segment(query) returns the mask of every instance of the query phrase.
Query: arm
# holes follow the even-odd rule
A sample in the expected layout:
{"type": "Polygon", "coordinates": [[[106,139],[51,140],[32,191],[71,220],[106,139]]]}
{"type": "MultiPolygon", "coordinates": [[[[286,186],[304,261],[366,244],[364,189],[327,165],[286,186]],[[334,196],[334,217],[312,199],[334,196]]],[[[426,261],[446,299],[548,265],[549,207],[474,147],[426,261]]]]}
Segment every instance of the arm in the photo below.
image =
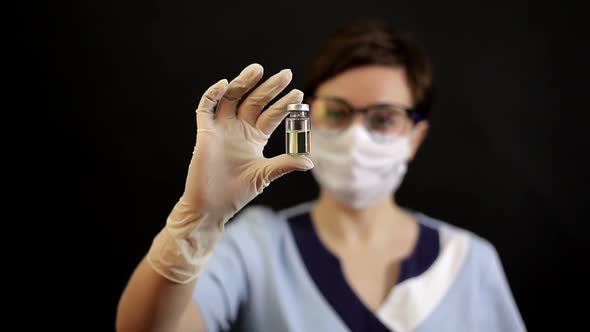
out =
{"type": "Polygon", "coordinates": [[[197,138],[186,181],[184,193],[167,218],[166,225],[155,238],[148,253],[133,273],[120,299],[116,323],[118,331],[195,331],[204,330],[204,325],[197,306],[191,299],[191,295],[200,274],[222,233],[226,222],[274,180],[284,174],[296,170],[308,170],[314,165],[307,156],[290,156],[285,154],[271,158],[265,158],[262,153],[269,137],[287,114],[287,104],[300,103],[303,97],[300,91],[294,90],[280,99],[267,110],[261,113],[262,109],[288,85],[291,79],[291,71],[281,71],[259,86],[238,106],[238,102],[262,78],[262,66],[252,65],[244,69],[230,84],[225,79],[216,83],[205,92],[197,109],[197,138]]]}
{"type": "Polygon", "coordinates": [[[134,271],[124,291],[119,303],[117,313],[117,331],[123,332],[128,331],[183,331],[206,332],[197,304],[192,300],[191,296],[196,280],[185,284],[172,282],[153,270],[149,264],[144,258],[134,271]]]}

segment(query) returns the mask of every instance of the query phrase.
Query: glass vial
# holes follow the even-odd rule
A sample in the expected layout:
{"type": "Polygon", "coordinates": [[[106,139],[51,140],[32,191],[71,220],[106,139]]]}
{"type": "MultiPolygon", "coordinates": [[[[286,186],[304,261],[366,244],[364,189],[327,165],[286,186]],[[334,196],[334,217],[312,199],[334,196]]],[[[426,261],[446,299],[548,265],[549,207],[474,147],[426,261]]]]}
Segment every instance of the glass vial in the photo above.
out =
{"type": "Polygon", "coordinates": [[[311,122],[308,114],[309,112],[309,104],[298,103],[300,104],[289,104],[287,108],[289,115],[286,119],[285,127],[286,129],[286,136],[285,141],[287,154],[295,155],[302,154],[309,154],[311,146],[311,122]]]}

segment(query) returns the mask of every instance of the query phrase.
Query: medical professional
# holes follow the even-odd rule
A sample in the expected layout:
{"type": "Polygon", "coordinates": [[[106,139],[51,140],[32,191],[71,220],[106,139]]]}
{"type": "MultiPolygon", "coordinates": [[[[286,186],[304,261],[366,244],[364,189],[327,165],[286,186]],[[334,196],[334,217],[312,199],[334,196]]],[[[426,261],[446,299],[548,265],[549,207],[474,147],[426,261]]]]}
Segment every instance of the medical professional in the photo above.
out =
{"type": "Polygon", "coordinates": [[[292,72],[286,68],[257,85],[264,76],[261,64],[248,65],[236,78],[215,82],[202,96],[196,112],[196,143],[186,179],[185,189],[147,253],[133,273],[118,303],[117,331],[262,331],[267,332],[302,331],[453,331],[525,331],[525,327],[510,290],[498,254],[490,242],[473,233],[396,203],[395,193],[427,132],[432,90],[432,69],[427,55],[412,38],[377,20],[353,20],[326,37],[312,58],[305,79],[304,93],[295,89],[268,105],[292,80],[292,72]],[[280,155],[268,159],[262,154],[267,141],[287,116],[287,105],[306,101],[311,106],[312,134],[311,155],[280,155]],[[321,189],[317,199],[277,211],[262,206],[246,205],[276,179],[292,171],[311,171],[321,189]]]}

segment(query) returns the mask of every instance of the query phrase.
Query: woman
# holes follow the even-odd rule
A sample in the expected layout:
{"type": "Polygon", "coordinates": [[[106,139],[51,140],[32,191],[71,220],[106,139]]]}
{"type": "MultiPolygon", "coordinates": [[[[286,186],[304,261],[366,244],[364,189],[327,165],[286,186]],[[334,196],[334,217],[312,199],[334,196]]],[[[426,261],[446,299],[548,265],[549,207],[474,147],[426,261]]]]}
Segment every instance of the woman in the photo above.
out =
{"type": "Polygon", "coordinates": [[[249,65],[233,81],[220,80],[204,93],[197,110],[197,139],[183,194],[171,212],[164,228],[155,238],[149,251],[130,279],[119,303],[117,325],[120,331],[320,331],[521,331],[525,328],[513,299],[496,252],[490,243],[474,234],[397,205],[392,196],[402,181],[408,163],[414,156],[426,134],[432,78],[428,58],[412,39],[391,29],[384,22],[358,21],[338,30],[325,41],[312,60],[305,90],[311,109],[313,129],[312,151],[309,157],[284,155],[266,159],[262,152],[268,138],[286,116],[288,104],[303,102],[303,93],[294,89],[263,112],[263,108],[289,84],[292,74],[285,69],[253,89],[263,76],[263,68],[257,64],[249,65]],[[277,212],[257,206],[247,208],[225,228],[225,223],[275,179],[293,170],[304,171],[311,170],[321,189],[317,200],[277,212]]]}

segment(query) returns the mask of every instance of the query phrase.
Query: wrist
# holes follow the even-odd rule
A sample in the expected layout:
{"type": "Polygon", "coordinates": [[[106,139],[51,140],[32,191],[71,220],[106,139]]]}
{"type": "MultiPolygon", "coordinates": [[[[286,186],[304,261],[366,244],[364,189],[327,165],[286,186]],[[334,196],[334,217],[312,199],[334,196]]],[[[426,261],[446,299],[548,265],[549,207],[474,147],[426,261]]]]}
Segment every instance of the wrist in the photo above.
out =
{"type": "Polygon", "coordinates": [[[197,277],[211,254],[214,246],[220,238],[227,220],[222,217],[216,217],[210,214],[196,213],[191,214],[187,213],[171,213],[164,228],[156,235],[148,252],[147,259],[154,270],[166,278],[177,283],[188,283],[197,277]]]}

